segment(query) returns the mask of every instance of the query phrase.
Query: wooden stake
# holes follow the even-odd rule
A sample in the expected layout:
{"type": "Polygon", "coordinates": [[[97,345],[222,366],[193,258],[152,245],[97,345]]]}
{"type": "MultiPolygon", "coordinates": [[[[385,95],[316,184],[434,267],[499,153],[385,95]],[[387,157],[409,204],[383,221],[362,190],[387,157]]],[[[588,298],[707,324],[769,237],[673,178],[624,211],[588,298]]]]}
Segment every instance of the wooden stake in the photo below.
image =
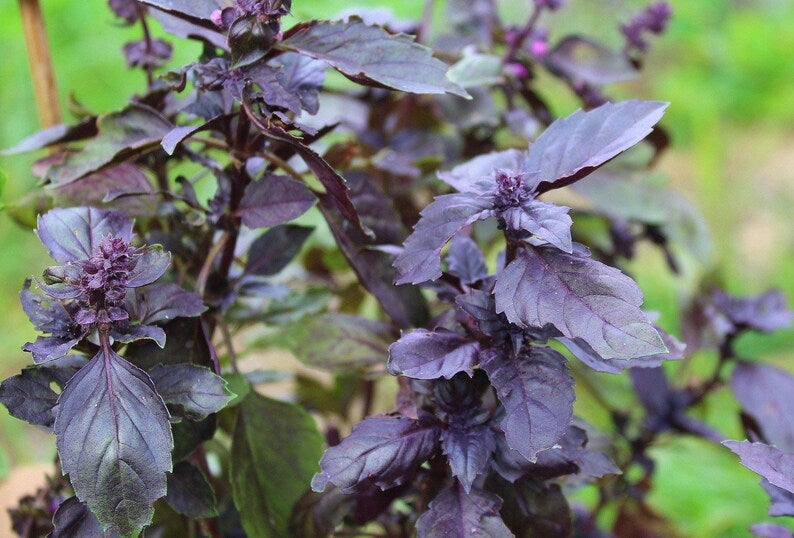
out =
{"type": "Polygon", "coordinates": [[[38,0],[19,0],[21,16],[35,95],[41,125],[44,129],[61,123],[60,105],[46,31],[40,6],[38,0]]]}

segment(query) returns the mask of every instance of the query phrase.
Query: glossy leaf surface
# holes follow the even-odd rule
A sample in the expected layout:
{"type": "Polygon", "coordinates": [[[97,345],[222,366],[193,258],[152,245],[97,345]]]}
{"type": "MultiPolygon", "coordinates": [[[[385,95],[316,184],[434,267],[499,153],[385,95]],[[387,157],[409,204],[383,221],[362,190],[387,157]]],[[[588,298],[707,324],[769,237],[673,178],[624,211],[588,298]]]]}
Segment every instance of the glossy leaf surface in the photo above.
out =
{"type": "Polygon", "coordinates": [[[498,277],[494,291],[497,312],[504,312],[508,320],[521,326],[541,328],[550,323],[568,338],[579,338],[588,343],[597,354],[606,359],[628,359],[668,352],[661,338],[639,308],[642,303],[642,293],[634,282],[618,270],[591,259],[573,254],[567,254],[556,249],[528,247],[522,250],[498,277]]]}
{"type": "Polygon", "coordinates": [[[493,351],[483,353],[481,366],[487,373],[505,410],[505,415],[500,424],[510,448],[517,451],[528,460],[535,461],[538,452],[553,447],[564,435],[572,419],[575,394],[573,388],[574,382],[565,360],[559,353],[549,348],[534,346],[519,356],[493,351]]]}
{"type": "Polygon", "coordinates": [[[235,505],[240,512],[243,526],[249,536],[278,538],[287,535],[288,521],[294,505],[308,488],[310,480],[322,452],[323,441],[311,416],[299,407],[265,397],[252,390],[237,407],[237,417],[232,438],[230,475],[232,484],[232,494],[235,505]]]}
{"type": "Polygon", "coordinates": [[[166,494],[166,472],[171,470],[171,451],[173,444],[168,412],[148,375],[109,349],[101,351],[70,380],[59,399],[59,410],[54,425],[58,450],[64,473],[68,473],[78,497],[85,502],[107,531],[125,536],[135,536],[152,518],[154,501],[166,494]]]}
{"type": "Polygon", "coordinates": [[[471,375],[473,368],[479,360],[479,344],[453,332],[442,330],[431,332],[424,329],[418,329],[409,333],[404,334],[399,340],[390,346],[388,368],[390,373],[397,375],[401,374],[417,379],[433,379],[441,377],[451,378],[457,373],[463,371],[471,375]]]}
{"type": "Polygon", "coordinates": [[[296,51],[304,55],[326,62],[355,81],[361,83],[376,83],[385,87],[407,92],[436,94],[451,93],[462,96],[468,96],[464,90],[446,78],[446,65],[433,57],[431,49],[414,42],[414,37],[403,34],[392,35],[380,27],[370,26],[357,18],[352,18],[347,22],[330,22],[314,21],[303,24],[286,39],[278,44],[279,48],[296,51]]]}

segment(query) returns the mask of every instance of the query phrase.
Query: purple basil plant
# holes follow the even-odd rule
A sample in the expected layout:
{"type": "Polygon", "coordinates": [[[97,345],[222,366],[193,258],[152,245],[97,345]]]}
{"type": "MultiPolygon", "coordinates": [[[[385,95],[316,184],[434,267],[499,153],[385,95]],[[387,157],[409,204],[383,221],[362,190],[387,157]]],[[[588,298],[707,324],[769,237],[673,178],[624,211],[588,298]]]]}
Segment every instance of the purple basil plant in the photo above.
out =
{"type": "Polygon", "coordinates": [[[650,170],[670,141],[660,122],[667,102],[609,99],[610,85],[637,77],[651,36],[663,33],[672,11],[658,2],[613,25],[626,42],[620,51],[582,34],[554,36],[552,21],[574,5],[536,0],[520,24],[502,20],[490,0],[448,0],[443,26],[429,8],[419,20],[400,19],[387,10],[352,9],[332,21],[310,20],[285,27],[290,1],[110,0],[110,7],[124,25],[140,25],[143,37],[122,47],[127,67],[141,71],[146,85],[123,109],[100,115],[84,109],[75,123],[39,131],[6,152],[52,150],[33,167],[42,187],[20,205],[39,218],[16,217],[35,232],[56,263],[21,291],[22,306],[41,336],[24,347],[36,363],[0,384],[0,400],[13,416],[54,431],[58,471],[12,512],[14,528],[22,536],[390,536],[661,536],[672,528],[646,501],[655,467],[650,450],[662,434],[694,435],[720,444],[726,436],[689,413],[728,382],[740,403],[749,443],[725,442],[767,480],[775,514],[792,514],[791,425],[767,410],[787,408],[790,375],[737,356],[734,340],[747,331],[771,332],[790,323],[791,314],[779,292],[743,299],[706,285],[683,314],[682,342],[658,327],[626,265],[642,242],[659,249],[674,273],[689,248],[697,257],[706,249],[702,222],[682,198],[651,177],[650,170]],[[598,400],[611,423],[602,432],[573,413],[578,384],[597,386],[609,375],[625,377],[638,405],[631,412],[598,400]],[[660,366],[668,360],[692,361],[698,348],[719,356],[713,376],[681,387],[660,366]],[[155,21],[170,35],[203,44],[197,61],[181,67],[169,63],[174,45],[151,35],[155,21]],[[583,107],[560,119],[538,77],[553,76],[583,107]],[[310,368],[279,372],[256,364],[261,347],[286,349],[310,368]],[[597,492],[594,506],[571,505],[568,494],[586,486],[597,492]],[[269,382],[290,380],[292,401],[273,398],[269,382]],[[342,75],[326,84],[329,69],[342,75]],[[605,524],[604,509],[618,516],[605,524]]]}

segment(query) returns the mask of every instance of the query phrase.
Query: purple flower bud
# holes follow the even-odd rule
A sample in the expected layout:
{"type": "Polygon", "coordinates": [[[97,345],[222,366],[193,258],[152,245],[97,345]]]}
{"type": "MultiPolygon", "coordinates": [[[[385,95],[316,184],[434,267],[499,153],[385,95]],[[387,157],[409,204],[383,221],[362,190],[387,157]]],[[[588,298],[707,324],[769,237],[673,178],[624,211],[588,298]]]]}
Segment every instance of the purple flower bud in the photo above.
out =
{"type": "Polygon", "coordinates": [[[222,28],[224,27],[222,14],[222,10],[216,8],[210,15],[210,20],[218,27],[222,28]]]}
{"type": "Polygon", "coordinates": [[[495,173],[497,187],[494,193],[494,205],[499,209],[503,209],[521,206],[526,200],[530,198],[530,194],[523,182],[521,175],[508,170],[497,169],[495,173]]]}
{"type": "Polygon", "coordinates": [[[655,34],[659,34],[664,31],[672,14],[672,10],[670,6],[667,2],[659,2],[648,6],[643,10],[633,16],[629,22],[621,25],[621,31],[626,39],[627,47],[643,52],[647,50],[648,44],[644,34],[648,33],[655,34]]]}
{"type": "Polygon", "coordinates": [[[542,57],[548,54],[549,48],[548,44],[546,40],[536,39],[532,41],[530,47],[530,51],[533,56],[538,57],[542,57]]]}
{"type": "Polygon", "coordinates": [[[506,68],[510,74],[519,79],[526,79],[529,75],[529,70],[523,65],[519,63],[514,62],[506,65],[506,68]]]}

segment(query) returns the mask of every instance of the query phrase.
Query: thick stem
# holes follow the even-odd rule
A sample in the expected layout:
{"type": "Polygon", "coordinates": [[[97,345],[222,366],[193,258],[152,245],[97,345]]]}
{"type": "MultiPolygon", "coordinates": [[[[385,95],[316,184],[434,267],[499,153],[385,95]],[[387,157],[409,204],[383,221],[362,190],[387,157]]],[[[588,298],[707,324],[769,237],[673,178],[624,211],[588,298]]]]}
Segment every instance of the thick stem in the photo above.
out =
{"type": "Polygon", "coordinates": [[[47,36],[42,13],[38,0],[19,0],[20,11],[28,55],[34,90],[41,126],[45,128],[62,123],[57,89],[47,36]]]}

